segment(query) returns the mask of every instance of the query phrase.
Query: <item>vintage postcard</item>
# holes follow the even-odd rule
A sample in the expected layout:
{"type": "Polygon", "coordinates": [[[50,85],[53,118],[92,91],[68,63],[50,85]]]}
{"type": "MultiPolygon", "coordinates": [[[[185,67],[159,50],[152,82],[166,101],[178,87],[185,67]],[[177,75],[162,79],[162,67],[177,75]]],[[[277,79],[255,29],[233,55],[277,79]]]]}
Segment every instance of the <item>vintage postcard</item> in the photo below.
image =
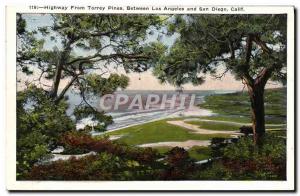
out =
{"type": "Polygon", "coordinates": [[[294,6],[161,6],[149,5],[145,6],[89,5],[84,6],[68,5],[40,5],[8,6],[6,10],[7,22],[7,102],[7,190],[83,190],[118,191],[293,191],[295,178],[294,75],[294,6]]]}

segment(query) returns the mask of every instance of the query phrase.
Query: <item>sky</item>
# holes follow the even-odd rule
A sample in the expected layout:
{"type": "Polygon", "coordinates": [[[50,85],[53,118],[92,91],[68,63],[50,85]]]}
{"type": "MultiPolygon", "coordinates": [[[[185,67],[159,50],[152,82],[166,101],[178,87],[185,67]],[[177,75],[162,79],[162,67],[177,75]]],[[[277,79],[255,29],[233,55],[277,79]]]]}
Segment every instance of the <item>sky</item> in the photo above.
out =
{"type": "MultiPolygon", "coordinates": [[[[176,88],[174,86],[167,84],[161,84],[157,78],[152,75],[152,69],[142,73],[132,73],[126,74],[123,69],[116,69],[110,68],[108,73],[115,72],[125,74],[129,77],[130,82],[129,83],[128,90],[173,90],[176,88]]],[[[222,79],[216,79],[209,75],[206,75],[206,79],[204,84],[196,86],[189,84],[183,85],[183,90],[242,90],[244,86],[241,81],[237,81],[231,73],[227,73],[222,79]]],[[[39,27],[53,24],[50,15],[32,14],[28,14],[24,16],[27,22],[27,26],[28,30],[34,30],[39,27]]],[[[23,82],[18,84],[18,89],[24,89],[24,81],[32,82],[34,76],[28,77],[22,73],[18,72],[17,79],[23,82]]],[[[45,49],[51,49],[54,47],[60,48],[61,46],[59,42],[53,42],[49,38],[45,40],[45,49]]],[[[178,36],[175,35],[170,37],[164,36],[161,41],[167,46],[171,46],[174,42],[178,36]]],[[[274,88],[281,86],[277,83],[273,82],[269,82],[265,88],[274,88]]],[[[147,42],[155,41],[157,37],[157,33],[153,35],[148,37],[147,42]]],[[[62,89],[68,82],[68,78],[61,81],[59,88],[62,89]]],[[[53,83],[51,81],[43,80],[42,82],[47,85],[51,85],[53,83]]],[[[78,53],[83,53],[83,51],[75,51],[78,53]]],[[[84,55],[89,55],[88,53],[84,55]]],[[[222,70],[219,70],[220,73],[222,70]]]]}

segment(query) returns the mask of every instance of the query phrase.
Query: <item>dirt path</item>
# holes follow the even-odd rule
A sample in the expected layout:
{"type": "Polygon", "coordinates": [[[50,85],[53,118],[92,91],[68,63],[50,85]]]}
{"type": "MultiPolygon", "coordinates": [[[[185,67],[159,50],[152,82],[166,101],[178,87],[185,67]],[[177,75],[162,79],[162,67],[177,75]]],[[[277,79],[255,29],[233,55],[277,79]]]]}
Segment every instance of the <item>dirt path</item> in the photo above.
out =
{"type": "Polygon", "coordinates": [[[164,142],[150,143],[138,145],[140,147],[177,147],[175,146],[181,147],[185,149],[188,149],[194,146],[209,146],[210,144],[210,140],[186,140],[188,141],[178,142],[179,141],[164,142]]]}
{"type": "Polygon", "coordinates": [[[122,137],[124,136],[122,135],[110,135],[109,138],[111,140],[117,140],[121,138],[122,137]]]}
{"type": "Polygon", "coordinates": [[[177,120],[179,121],[167,121],[167,123],[177,126],[179,126],[190,130],[194,132],[192,133],[203,134],[225,134],[235,136],[240,135],[242,134],[237,131],[233,131],[219,130],[211,130],[199,128],[199,127],[200,126],[196,125],[189,124],[181,120],[177,120]]]}

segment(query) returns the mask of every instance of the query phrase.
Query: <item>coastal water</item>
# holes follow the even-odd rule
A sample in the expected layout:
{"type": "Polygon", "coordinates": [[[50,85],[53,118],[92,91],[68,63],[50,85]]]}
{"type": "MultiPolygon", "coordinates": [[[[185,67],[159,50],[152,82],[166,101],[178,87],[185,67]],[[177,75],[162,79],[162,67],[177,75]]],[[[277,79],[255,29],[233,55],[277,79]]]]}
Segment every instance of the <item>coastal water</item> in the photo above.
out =
{"type": "MultiPolygon", "coordinates": [[[[120,94],[128,96],[129,98],[128,104],[124,104],[120,106],[117,110],[113,110],[107,111],[107,115],[112,115],[114,123],[107,127],[108,131],[116,130],[122,128],[144,123],[160,119],[175,117],[188,116],[205,116],[212,115],[211,111],[199,108],[198,105],[204,101],[204,97],[209,95],[229,93],[235,91],[224,91],[220,90],[216,91],[215,90],[205,91],[184,91],[180,93],[188,96],[187,101],[192,101],[188,98],[194,96],[193,105],[186,107],[181,108],[176,105],[173,108],[170,104],[163,108],[159,107],[160,103],[156,107],[154,106],[149,109],[133,108],[129,108],[130,101],[136,96],[141,96],[144,103],[146,95],[153,94],[161,97],[166,94],[169,98],[173,95],[179,93],[174,91],[136,91],[128,90],[126,91],[119,91],[115,93],[115,95],[120,94]]],[[[71,115],[73,109],[77,105],[82,101],[80,97],[81,96],[71,93],[68,95],[69,99],[70,107],[68,111],[71,115]]],[[[82,128],[87,124],[91,125],[92,121],[88,118],[83,120],[77,124],[77,128],[82,128]]],[[[97,106],[99,99],[95,98],[91,98],[90,102],[93,106],[97,106]]]]}

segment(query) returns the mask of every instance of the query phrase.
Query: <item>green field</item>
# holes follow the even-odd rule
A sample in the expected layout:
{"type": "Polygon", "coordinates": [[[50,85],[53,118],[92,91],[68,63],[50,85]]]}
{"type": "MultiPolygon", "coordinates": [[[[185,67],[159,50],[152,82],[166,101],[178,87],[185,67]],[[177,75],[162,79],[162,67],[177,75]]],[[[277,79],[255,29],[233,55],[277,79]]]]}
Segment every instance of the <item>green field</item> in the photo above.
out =
{"type": "Polygon", "coordinates": [[[201,128],[210,130],[214,130],[231,131],[238,131],[241,126],[239,125],[232,124],[228,123],[212,122],[198,121],[186,121],[186,123],[190,124],[197,125],[201,128]]]}
{"type": "MultiPolygon", "coordinates": [[[[199,127],[199,128],[211,130],[215,130],[230,131],[239,131],[239,128],[244,124],[240,122],[226,121],[228,122],[208,121],[204,121],[198,120],[200,121],[184,121],[189,124],[198,125],[199,127]]],[[[287,125],[283,124],[266,124],[266,129],[285,129],[287,125]]],[[[249,126],[252,124],[250,123],[246,123],[243,125],[247,125],[249,126]]]]}
{"type": "MultiPolygon", "coordinates": [[[[204,103],[199,106],[206,109],[212,110],[216,115],[212,116],[198,117],[199,120],[186,120],[185,123],[196,125],[203,129],[211,130],[234,131],[238,131],[243,124],[247,125],[251,124],[250,107],[249,98],[247,92],[239,92],[237,93],[207,96],[204,103]],[[210,121],[200,121],[202,120],[212,120],[210,121]],[[216,122],[218,121],[226,121],[224,122],[216,122]]],[[[172,120],[182,120],[189,119],[189,117],[180,117],[178,118],[166,119],[134,126],[107,133],[105,135],[111,136],[116,135],[122,136],[118,140],[129,145],[135,145],[160,142],[196,140],[208,140],[214,137],[230,137],[226,134],[212,134],[206,135],[193,133],[193,131],[179,126],[168,124],[167,121],[172,120]]],[[[266,127],[270,133],[276,134],[281,136],[285,136],[286,126],[285,128],[286,118],[286,89],[283,88],[279,89],[269,89],[265,92],[266,127]],[[267,125],[269,124],[284,124],[281,126],[267,125]]],[[[188,150],[191,157],[197,160],[202,160],[210,157],[210,148],[196,146],[189,149],[188,150]]],[[[162,154],[166,153],[172,147],[154,147],[162,154]]]]}
{"type": "MultiPolygon", "coordinates": [[[[200,104],[199,107],[211,110],[218,115],[216,116],[204,117],[204,119],[219,120],[228,121],[249,123],[251,122],[250,109],[250,104],[249,97],[247,92],[238,92],[236,93],[206,96],[204,103],[200,104]]],[[[265,107],[266,123],[279,124],[286,123],[286,88],[280,88],[276,89],[265,89],[265,107]]]]}
{"type": "Polygon", "coordinates": [[[224,121],[233,122],[244,123],[251,123],[251,117],[249,116],[242,116],[234,115],[230,116],[217,114],[218,115],[210,116],[205,116],[200,118],[203,119],[209,120],[224,121]]]}
{"type": "Polygon", "coordinates": [[[175,141],[198,140],[208,140],[214,137],[229,137],[224,134],[210,134],[208,135],[196,134],[191,130],[187,129],[177,126],[169,124],[165,120],[157,121],[134,126],[115,131],[106,134],[109,135],[123,135],[119,140],[126,143],[130,145],[136,145],[140,144],[160,142],[175,141]]]}

